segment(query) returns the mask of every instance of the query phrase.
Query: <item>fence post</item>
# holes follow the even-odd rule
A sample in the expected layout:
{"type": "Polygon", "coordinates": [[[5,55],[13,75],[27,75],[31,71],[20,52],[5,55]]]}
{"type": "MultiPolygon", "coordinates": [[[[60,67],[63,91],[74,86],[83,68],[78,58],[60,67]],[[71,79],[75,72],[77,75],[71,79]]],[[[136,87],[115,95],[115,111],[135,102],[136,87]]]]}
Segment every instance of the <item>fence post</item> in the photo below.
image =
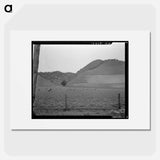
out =
{"type": "Polygon", "coordinates": [[[69,109],[68,108],[67,103],[67,95],[65,93],[65,110],[69,109]]]}
{"type": "Polygon", "coordinates": [[[118,108],[121,109],[120,98],[120,92],[118,95],[118,108]]]}

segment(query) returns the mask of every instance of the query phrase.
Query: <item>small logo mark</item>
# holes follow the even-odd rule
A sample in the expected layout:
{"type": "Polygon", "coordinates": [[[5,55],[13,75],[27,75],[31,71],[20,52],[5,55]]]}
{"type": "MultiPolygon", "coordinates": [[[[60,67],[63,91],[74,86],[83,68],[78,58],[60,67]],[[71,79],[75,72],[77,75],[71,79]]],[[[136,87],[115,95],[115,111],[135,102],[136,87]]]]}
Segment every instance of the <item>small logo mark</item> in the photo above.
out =
{"type": "Polygon", "coordinates": [[[7,6],[6,4],[4,8],[5,12],[10,13],[12,12],[12,5],[11,4],[7,4],[7,6]]]}

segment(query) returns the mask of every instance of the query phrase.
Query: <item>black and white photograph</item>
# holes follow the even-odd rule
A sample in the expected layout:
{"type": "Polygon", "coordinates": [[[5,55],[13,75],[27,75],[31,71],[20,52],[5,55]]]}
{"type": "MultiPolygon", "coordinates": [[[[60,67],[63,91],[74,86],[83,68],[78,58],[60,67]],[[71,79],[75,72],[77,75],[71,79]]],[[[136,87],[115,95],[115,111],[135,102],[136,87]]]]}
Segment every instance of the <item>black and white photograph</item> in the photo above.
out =
{"type": "Polygon", "coordinates": [[[32,84],[31,86],[32,90],[32,103],[31,110],[32,119],[129,119],[128,111],[129,113],[128,98],[128,67],[129,45],[129,41],[31,41],[32,67],[32,74],[31,78],[32,84]]]}

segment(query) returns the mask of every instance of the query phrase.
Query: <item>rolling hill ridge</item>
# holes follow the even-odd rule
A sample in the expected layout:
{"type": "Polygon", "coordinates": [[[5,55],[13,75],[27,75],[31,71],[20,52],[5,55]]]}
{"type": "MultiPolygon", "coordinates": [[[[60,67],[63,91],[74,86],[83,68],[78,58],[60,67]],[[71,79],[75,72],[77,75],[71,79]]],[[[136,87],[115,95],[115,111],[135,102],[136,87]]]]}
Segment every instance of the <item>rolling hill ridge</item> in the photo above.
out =
{"type": "Polygon", "coordinates": [[[120,83],[124,83],[125,79],[125,63],[126,62],[115,59],[102,60],[98,59],[94,61],[93,61],[85,66],[75,73],[67,72],[69,73],[63,73],[59,71],[51,72],[40,72],[38,73],[38,77],[37,84],[40,86],[45,84],[45,85],[49,84],[50,85],[56,85],[60,86],[62,81],[66,81],[67,82],[67,86],[76,86],[80,85],[81,86],[85,85],[86,86],[92,84],[90,85],[97,84],[101,84],[120,83]],[[43,84],[41,81],[40,83],[39,78],[42,82],[42,78],[43,78],[43,84]],[[46,79],[46,82],[44,82],[45,81],[46,79]]]}

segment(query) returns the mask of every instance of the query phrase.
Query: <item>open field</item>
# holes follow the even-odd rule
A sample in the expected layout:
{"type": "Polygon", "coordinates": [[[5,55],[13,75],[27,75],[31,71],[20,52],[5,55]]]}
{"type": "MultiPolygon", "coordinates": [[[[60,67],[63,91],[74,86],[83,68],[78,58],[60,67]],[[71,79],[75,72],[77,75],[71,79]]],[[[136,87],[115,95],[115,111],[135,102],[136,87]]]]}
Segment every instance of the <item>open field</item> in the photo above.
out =
{"type": "Polygon", "coordinates": [[[48,115],[57,116],[62,115],[69,115],[88,116],[92,115],[103,116],[111,116],[117,118],[122,118],[118,108],[118,95],[119,93],[121,97],[120,100],[120,104],[123,111],[124,113],[125,104],[125,100],[124,85],[122,84],[104,84],[99,85],[94,84],[94,88],[90,83],[90,85],[84,84],[83,85],[79,84],[78,86],[65,86],[67,87],[59,86],[50,87],[44,86],[46,87],[37,87],[36,96],[34,104],[33,103],[34,108],[33,108],[35,115],[48,115]]]}

